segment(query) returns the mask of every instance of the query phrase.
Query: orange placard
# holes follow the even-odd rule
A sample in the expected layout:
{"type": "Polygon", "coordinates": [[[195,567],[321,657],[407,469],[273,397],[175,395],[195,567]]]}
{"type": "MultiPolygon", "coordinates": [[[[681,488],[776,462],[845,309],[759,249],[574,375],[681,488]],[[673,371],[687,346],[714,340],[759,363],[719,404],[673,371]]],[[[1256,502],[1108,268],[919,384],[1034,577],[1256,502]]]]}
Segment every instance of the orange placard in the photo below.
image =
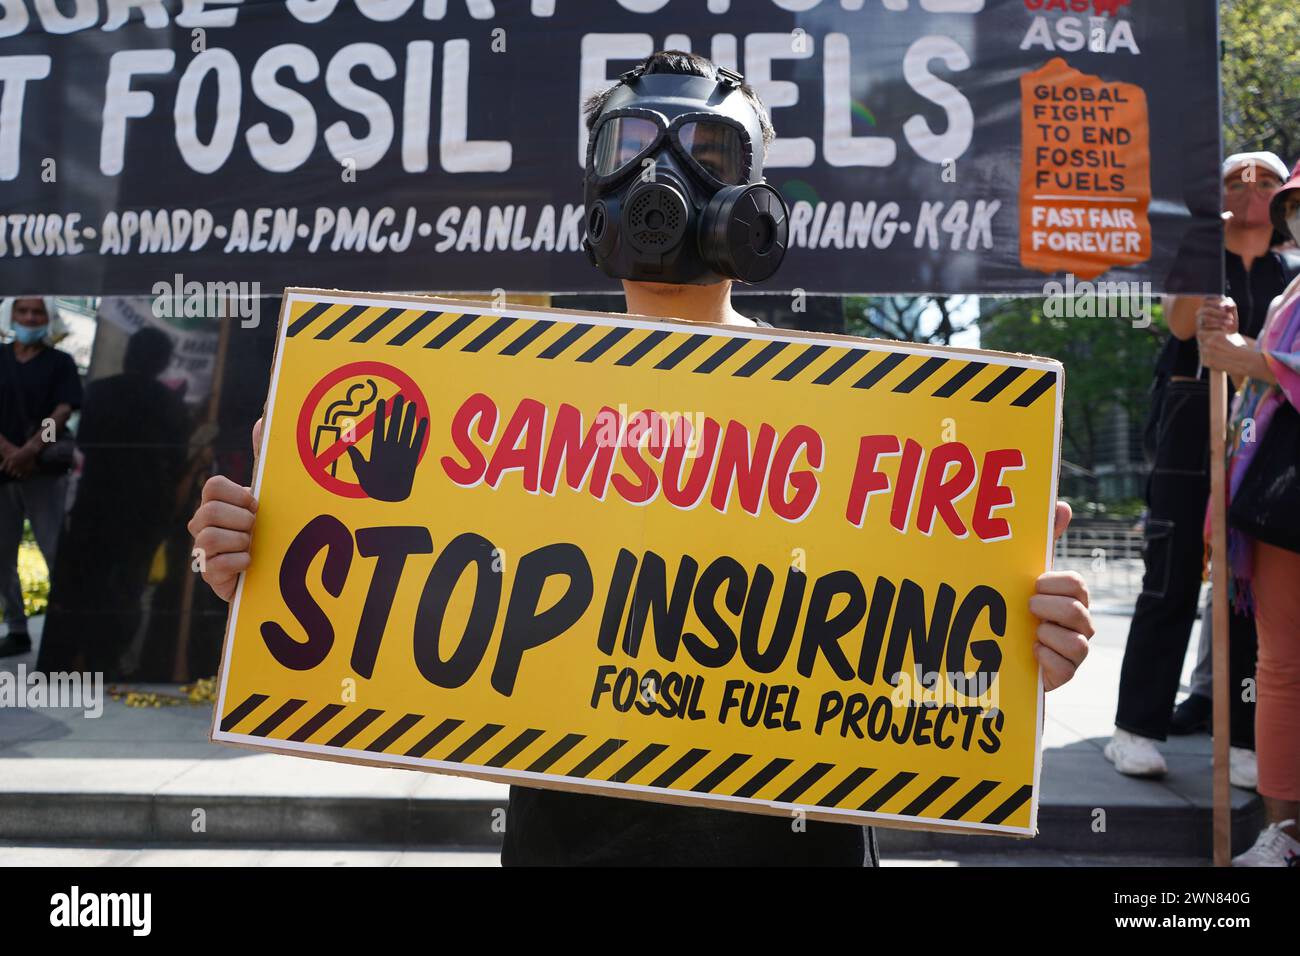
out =
{"type": "Polygon", "coordinates": [[[1021,265],[1046,273],[1067,273],[1089,281],[1114,266],[1139,264],[1151,258],[1152,240],[1148,214],[1151,198],[1148,107],[1144,90],[1135,84],[1110,82],[1074,69],[1059,57],[1022,77],[1022,155],[1020,205],[1021,265]]]}

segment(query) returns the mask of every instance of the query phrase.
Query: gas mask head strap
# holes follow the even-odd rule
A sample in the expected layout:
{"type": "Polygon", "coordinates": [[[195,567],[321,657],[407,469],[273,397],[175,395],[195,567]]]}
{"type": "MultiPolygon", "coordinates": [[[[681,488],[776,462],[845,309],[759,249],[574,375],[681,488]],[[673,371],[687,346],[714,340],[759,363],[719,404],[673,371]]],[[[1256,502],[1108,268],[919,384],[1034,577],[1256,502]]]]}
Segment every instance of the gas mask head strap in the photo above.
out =
{"type": "MultiPolygon", "coordinates": [[[[744,76],[738,72],[722,66],[717,66],[715,81],[720,85],[733,90],[742,88],[744,82],[744,76]]],[[[645,65],[639,65],[625,72],[620,75],[620,84],[628,85],[645,74],[645,65]]]]}
{"type": "Polygon", "coordinates": [[[732,89],[740,89],[744,82],[744,77],[739,73],[728,68],[719,66],[717,68],[717,82],[732,89]]]}

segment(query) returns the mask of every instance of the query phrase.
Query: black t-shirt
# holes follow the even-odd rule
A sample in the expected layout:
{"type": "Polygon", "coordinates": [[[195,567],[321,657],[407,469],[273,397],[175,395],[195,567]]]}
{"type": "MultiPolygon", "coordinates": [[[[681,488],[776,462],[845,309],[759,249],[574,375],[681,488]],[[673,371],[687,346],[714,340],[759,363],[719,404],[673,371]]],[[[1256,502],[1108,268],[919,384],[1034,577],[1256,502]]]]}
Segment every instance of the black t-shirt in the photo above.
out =
{"type": "Polygon", "coordinates": [[[52,347],[46,347],[24,363],[15,357],[13,343],[0,347],[0,432],[11,444],[22,445],[33,435],[59,404],[66,404],[75,409],[81,405],[82,389],[75,362],[69,354],[52,347]]]}
{"type": "MultiPolygon", "coordinates": [[[[1290,280],[1300,268],[1300,263],[1288,263],[1280,253],[1270,252],[1254,261],[1248,273],[1242,259],[1232,252],[1226,252],[1226,274],[1228,294],[1238,306],[1241,334],[1250,338],[1257,338],[1263,326],[1270,303],[1286,289],[1290,280]]],[[[1160,371],[1167,375],[1208,378],[1208,370],[1200,367],[1198,346],[1195,338],[1181,340],[1171,334],[1160,359],[1160,371]]]]}
{"type": "Polygon", "coordinates": [[[502,857],[505,866],[872,866],[878,860],[872,830],[857,825],[798,820],[792,815],[761,815],[735,811],[654,803],[638,800],[511,786],[502,857]]]}

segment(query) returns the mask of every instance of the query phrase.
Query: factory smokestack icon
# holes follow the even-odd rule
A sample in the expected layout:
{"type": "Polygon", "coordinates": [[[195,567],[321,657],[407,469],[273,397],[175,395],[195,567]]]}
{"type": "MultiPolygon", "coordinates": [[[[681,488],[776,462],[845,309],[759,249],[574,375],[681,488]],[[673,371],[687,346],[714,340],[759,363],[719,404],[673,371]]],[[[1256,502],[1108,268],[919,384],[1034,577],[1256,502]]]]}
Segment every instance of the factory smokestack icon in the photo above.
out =
{"type": "MultiPolygon", "coordinates": [[[[349,386],[343,398],[330,404],[326,409],[323,423],[317,426],[313,438],[313,453],[318,454],[322,448],[345,437],[344,433],[353,431],[357,420],[377,400],[378,388],[373,378],[349,386]],[[366,393],[358,400],[358,393],[366,393]]],[[[337,477],[338,458],[329,465],[329,475],[337,477]]]]}

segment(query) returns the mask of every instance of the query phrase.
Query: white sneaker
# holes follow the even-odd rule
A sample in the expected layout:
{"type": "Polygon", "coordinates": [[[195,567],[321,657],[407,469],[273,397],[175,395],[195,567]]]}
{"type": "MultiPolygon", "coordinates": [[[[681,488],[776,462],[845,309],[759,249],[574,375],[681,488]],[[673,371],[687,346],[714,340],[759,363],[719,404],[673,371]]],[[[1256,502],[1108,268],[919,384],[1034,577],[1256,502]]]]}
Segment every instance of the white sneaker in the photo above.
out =
{"type": "Polygon", "coordinates": [[[1244,748],[1230,747],[1230,782],[1232,786],[1256,791],[1258,778],[1257,759],[1255,751],[1244,748]]]}
{"type": "Polygon", "coordinates": [[[1165,760],[1157,748],[1155,740],[1141,736],[1116,728],[1113,736],[1104,749],[1105,758],[1114,764],[1117,771],[1126,775],[1140,777],[1163,777],[1168,769],[1165,760]]]}
{"type": "Polygon", "coordinates": [[[1300,842],[1290,836],[1283,828],[1296,825],[1296,820],[1289,820],[1278,824],[1272,824],[1262,831],[1251,849],[1233,859],[1231,864],[1235,867],[1300,867],[1300,842]]]}

